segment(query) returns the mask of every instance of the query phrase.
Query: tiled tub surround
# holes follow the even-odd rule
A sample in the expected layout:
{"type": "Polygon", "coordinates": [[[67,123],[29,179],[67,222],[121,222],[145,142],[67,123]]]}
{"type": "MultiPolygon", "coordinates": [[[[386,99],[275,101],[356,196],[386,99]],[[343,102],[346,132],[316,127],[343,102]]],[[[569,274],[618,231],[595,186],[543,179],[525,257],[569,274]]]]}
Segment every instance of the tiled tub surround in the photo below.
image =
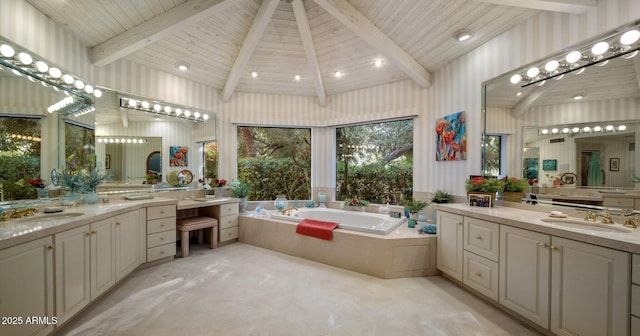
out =
{"type": "Polygon", "coordinates": [[[328,241],[298,234],[296,232],[297,223],[265,217],[254,217],[252,213],[239,216],[239,241],[248,244],[306,259],[385,279],[434,275],[439,274],[436,268],[436,237],[432,235],[419,234],[416,229],[408,228],[406,224],[400,226],[387,235],[383,235],[339,229],[334,230],[332,240],[328,241]]]}
{"type": "MultiPolygon", "coordinates": [[[[634,229],[630,232],[606,232],[586,227],[573,227],[544,221],[549,219],[549,212],[540,211],[551,207],[532,207],[535,211],[521,208],[500,206],[492,208],[470,207],[465,204],[438,205],[438,268],[450,279],[477,293],[547,334],[554,335],[640,335],[632,307],[640,306],[640,295],[633,295],[631,280],[631,259],[637,260],[640,252],[640,229],[634,229]]],[[[586,213],[563,209],[571,218],[582,221],[586,213]]],[[[614,217],[616,227],[622,228],[624,218],[614,217]]]]}
{"type": "Polygon", "coordinates": [[[302,209],[292,211],[285,214],[281,214],[277,212],[271,212],[270,217],[274,219],[279,219],[298,223],[304,219],[313,219],[323,221],[338,223],[338,228],[343,229],[385,235],[393,231],[408,220],[404,217],[398,218],[394,218],[387,215],[373,213],[346,211],[336,209],[324,208],[300,208],[302,209]]]}

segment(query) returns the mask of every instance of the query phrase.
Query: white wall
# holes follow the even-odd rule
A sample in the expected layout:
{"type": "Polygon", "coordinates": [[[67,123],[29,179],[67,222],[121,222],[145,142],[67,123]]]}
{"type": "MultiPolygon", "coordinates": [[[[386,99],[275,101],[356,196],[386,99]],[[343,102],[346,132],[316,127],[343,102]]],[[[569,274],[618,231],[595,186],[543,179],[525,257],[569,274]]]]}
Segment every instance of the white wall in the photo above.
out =
{"type": "MultiPolygon", "coordinates": [[[[163,100],[221,113],[221,135],[220,139],[222,162],[220,176],[227,177],[235,175],[235,129],[232,122],[259,124],[273,123],[292,125],[325,125],[417,114],[414,136],[414,188],[417,192],[444,189],[459,195],[464,194],[464,181],[468,175],[480,173],[480,142],[482,122],[481,87],[483,82],[599,33],[616,27],[640,17],[640,0],[600,0],[597,8],[581,15],[574,15],[545,12],[510,30],[435,72],[433,78],[433,86],[429,89],[422,89],[410,81],[403,81],[327,97],[327,108],[320,108],[313,97],[235,93],[229,103],[222,103],[219,91],[207,86],[125,61],[117,62],[104,68],[94,68],[88,60],[87,49],[71,35],[22,0],[0,0],[0,35],[48,59],[96,84],[163,100]],[[460,111],[467,112],[468,160],[456,162],[435,162],[433,129],[435,118],[460,111]]],[[[314,143],[315,162],[331,162],[332,142],[330,129],[320,128],[314,143]]],[[[314,163],[314,187],[330,186],[332,165],[314,163]]],[[[206,125],[192,133],[192,138],[204,136],[208,131],[206,125]]]]}

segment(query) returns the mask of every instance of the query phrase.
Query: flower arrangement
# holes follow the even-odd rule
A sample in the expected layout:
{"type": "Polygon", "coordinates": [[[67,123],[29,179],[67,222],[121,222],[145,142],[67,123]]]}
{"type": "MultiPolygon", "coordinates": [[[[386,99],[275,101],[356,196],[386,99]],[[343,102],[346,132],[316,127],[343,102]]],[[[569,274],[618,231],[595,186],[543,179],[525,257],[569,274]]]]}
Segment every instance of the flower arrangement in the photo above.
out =
{"type": "Polygon", "coordinates": [[[43,181],[41,178],[36,178],[28,181],[29,184],[34,187],[39,188],[44,188],[45,186],[44,182],[43,181]]]}
{"type": "Polygon", "coordinates": [[[471,178],[466,181],[466,190],[469,192],[495,192],[504,190],[504,182],[496,178],[487,178],[479,176],[480,177],[475,177],[471,178]]]}
{"type": "Polygon", "coordinates": [[[369,204],[369,202],[365,200],[363,200],[356,198],[347,198],[349,199],[345,199],[344,203],[348,206],[359,207],[367,207],[369,204]]]}
{"type": "Polygon", "coordinates": [[[506,180],[505,184],[504,191],[509,192],[523,192],[527,190],[528,190],[529,183],[527,179],[518,179],[514,177],[511,177],[506,180]]]}
{"type": "Polygon", "coordinates": [[[218,186],[219,187],[223,187],[227,184],[227,180],[223,179],[216,179],[218,178],[214,179],[214,184],[218,186]]]}
{"type": "Polygon", "coordinates": [[[532,178],[528,179],[528,184],[530,185],[534,185],[538,184],[538,179],[536,178],[532,178]]]}
{"type": "Polygon", "coordinates": [[[81,191],[88,192],[94,192],[97,186],[103,183],[106,176],[105,172],[100,172],[97,167],[92,169],[82,169],[78,171],[77,178],[77,184],[81,191]]]}

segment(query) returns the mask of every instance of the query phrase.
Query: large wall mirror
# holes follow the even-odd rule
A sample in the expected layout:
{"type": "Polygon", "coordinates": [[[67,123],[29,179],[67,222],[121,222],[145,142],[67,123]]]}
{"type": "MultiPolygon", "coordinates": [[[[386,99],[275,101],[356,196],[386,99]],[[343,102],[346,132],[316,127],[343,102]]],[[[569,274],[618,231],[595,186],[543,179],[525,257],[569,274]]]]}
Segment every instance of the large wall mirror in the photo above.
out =
{"type": "MultiPolygon", "coordinates": [[[[31,52],[1,41],[0,56],[0,200],[5,204],[15,201],[38,199],[38,188],[51,184],[51,172],[55,169],[63,169],[76,170],[82,168],[90,168],[95,165],[94,128],[93,98],[86,91],[77,89],[76,85],[67,85],[60,81],[63,75],[53,76],[47,70],[55,69],[53,65],[45,60],[38,60],[23,56],[31,52]],[[15,53],[16,57],[9,57],[10,53],[15,53]]],[[[75,81],[81,81],[65,74],[75,81]]]]}
{"type": "MultiPolygon", "coordinates": [[[[636,155],[635,147],[640,139],[640,55],[636,56],[640,47],[640,42],[620,43],[620,35],[624,32],[639,28],[627,26],[589,40],[574,49],[582,52],[575,64],[570,63],[569,51],[550,56],[523,68],[515,70],[486,83],[483,88],[485,96],[485,135],[501,135],[507,159],[501,166],[497,163],[483,160],[483,173],[491,175],[496,174],[528,178],[541,188],[533,190],[540,195],[550,194],[567,196],[567,201],[571,201],[571,195],[579,195],[589,203],[589,197],[593,197],[593,204],[600,204],[601,194],[609,192],[615,193],[628,192],[636,187],[640,155],[636,155]],[[600,42],[607,42],[608,47],[604,48],[600,42]],[[603,49],[597,50],[596,44],[603,49]]],[[[490,152],[482,157],[491,158],[490,152]]]]}

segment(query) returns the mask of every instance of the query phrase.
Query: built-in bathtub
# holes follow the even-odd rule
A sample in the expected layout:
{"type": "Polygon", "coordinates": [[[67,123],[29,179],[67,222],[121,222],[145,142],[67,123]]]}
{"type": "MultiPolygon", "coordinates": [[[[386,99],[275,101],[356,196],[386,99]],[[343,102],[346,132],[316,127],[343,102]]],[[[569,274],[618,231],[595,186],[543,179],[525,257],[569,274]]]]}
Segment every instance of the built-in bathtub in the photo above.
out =
{"type": "MultiPolygon", "coordinates": [[[[377,277],[389,279],[394,278],[426,276],[440,274],[436,267],[436,235],[418,234],[416,229],[401,223],[385,235],[339,228],[334,230],[332,240],[324,240],[295,233],[297,224],[293,219],[278,216],[262,217],[251,214],[240,214],[239,219],[239,241],[248,244],[306,259],[341,268],[377,277]]],[[[344,215],[378,216],[378,214],[352,212],[341,210],[332,210],[344,215]]],[[[324,216],[324,220],[330,219],[324,216]]]]}
{"type": "Polygon", "coordinates": [[[387,215],[373,213],[348,211],[328,208],[303,208],[290,211],[286,214],[272,213],[270,218],[292,221],[297,223],[305,219],[313,219],[323,221],[338,223],[338,228],[343,229],[385,235],[391,232],[407,221],[406,218],[394,218],[387,215]]]}

